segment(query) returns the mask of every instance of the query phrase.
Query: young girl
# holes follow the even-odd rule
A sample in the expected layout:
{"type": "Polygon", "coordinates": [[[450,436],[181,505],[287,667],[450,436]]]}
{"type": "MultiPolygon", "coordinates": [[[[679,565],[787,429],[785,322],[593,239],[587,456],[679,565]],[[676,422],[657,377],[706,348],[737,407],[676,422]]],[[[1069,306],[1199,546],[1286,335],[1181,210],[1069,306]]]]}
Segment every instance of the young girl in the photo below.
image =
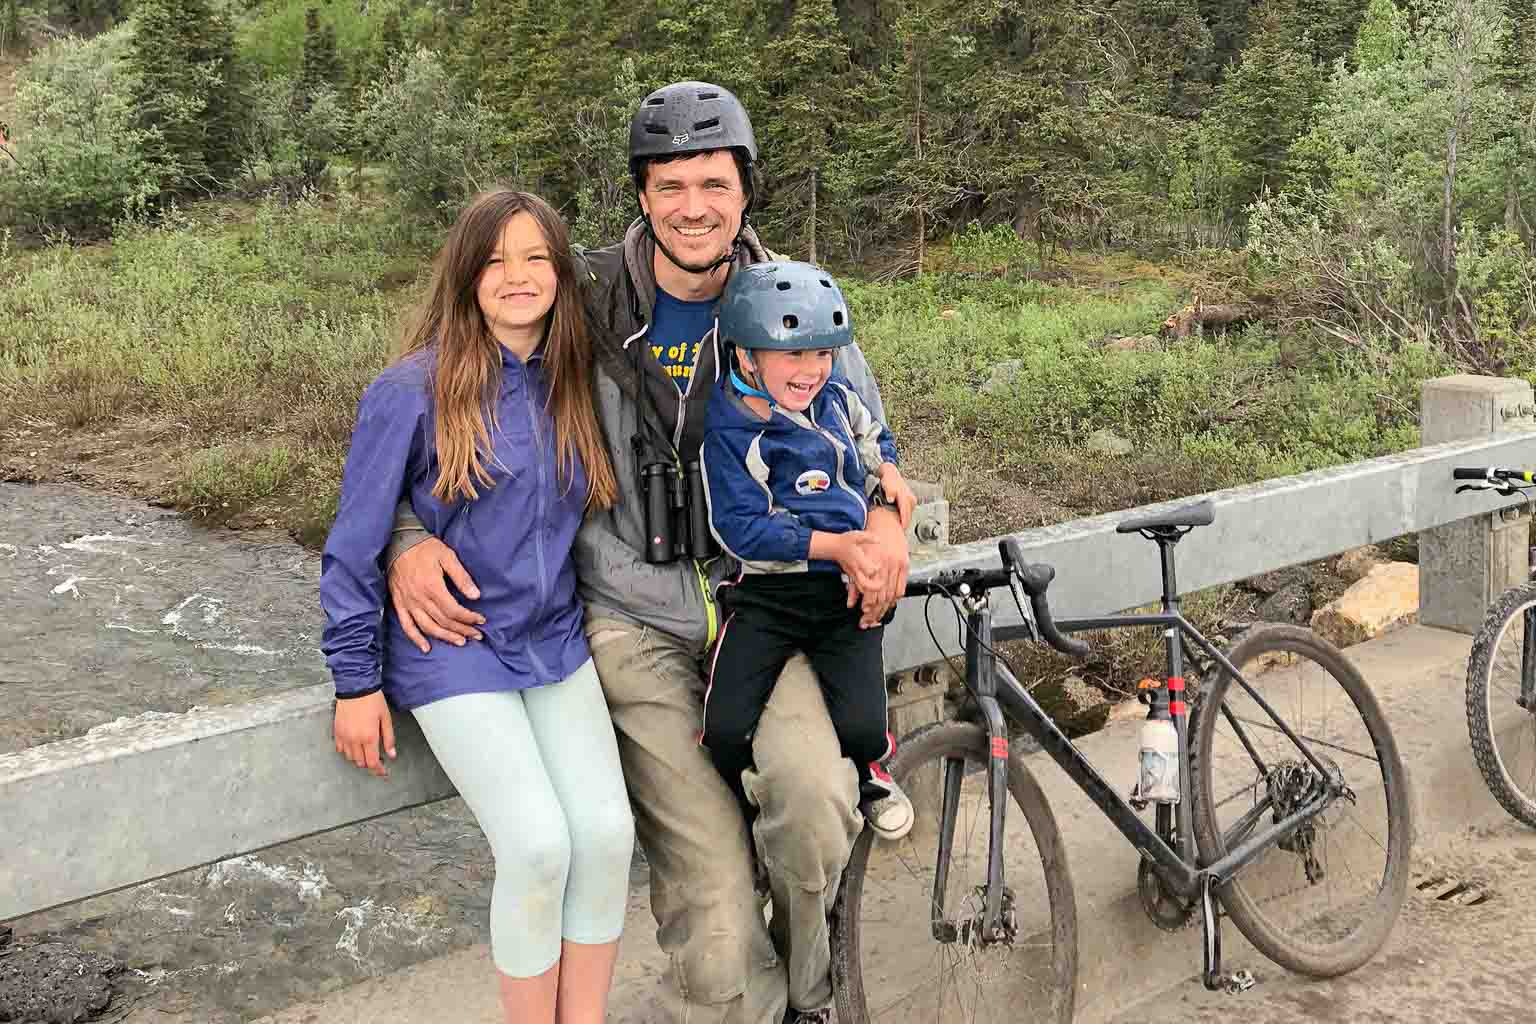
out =
{"type": "Polygon", "coordinates": [[[350,761],[383,776],[395,754],[390,707],[409,711],[486,834],[498,867],[491,905],[492,948],[507,1022],[602,1023],[625,910],[633,831],[613,730],[583,634],[570,547],[587,508],[611,506],[617,488],[597,424],[589,378],[591,355],[566,228],[553,208],[533,195],[504,190],[481,194],[461,213],[437,259],[432,287],[400,359],[373,382],[361,398],[336,519],[324,552],[320,589],[327,620],[322,644],[336,684],[335,746],[350,761]],[[450,545],[476,584],[462,598],[485,619],[478,642],[417,649],[386,605],[383,557],[402,496],[431,533],[450,545]]]}

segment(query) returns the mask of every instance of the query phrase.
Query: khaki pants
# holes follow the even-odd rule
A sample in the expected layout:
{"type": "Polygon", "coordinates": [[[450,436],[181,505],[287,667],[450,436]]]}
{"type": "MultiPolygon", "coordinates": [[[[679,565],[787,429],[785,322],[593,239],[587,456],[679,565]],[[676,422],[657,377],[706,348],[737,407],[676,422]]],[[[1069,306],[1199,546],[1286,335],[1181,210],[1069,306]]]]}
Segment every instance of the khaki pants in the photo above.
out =
{"type": "Polygon", "coordinates": [[[767,927],[753,889],[750,853],[740,809],[699,741],[706,676],[698,654],[672,635],[610,619],[593,619],[585,628],[612,717],[639,840],[650,866],[651,900],[661,948],[670,958],[667,998],[673,1024],[780,1024],[786,1004],[805,1010],[828,1004],[831,998],[827,917],[854,839],[861,828],[854,765],[842,756],[815,676],[803,655],[790,659],[760,721],[753,748],[756,770],[745,774],[746,791],[760,809],[753,831],[757,852],[769,874],[773,903],[772,927],[767,927]]]}

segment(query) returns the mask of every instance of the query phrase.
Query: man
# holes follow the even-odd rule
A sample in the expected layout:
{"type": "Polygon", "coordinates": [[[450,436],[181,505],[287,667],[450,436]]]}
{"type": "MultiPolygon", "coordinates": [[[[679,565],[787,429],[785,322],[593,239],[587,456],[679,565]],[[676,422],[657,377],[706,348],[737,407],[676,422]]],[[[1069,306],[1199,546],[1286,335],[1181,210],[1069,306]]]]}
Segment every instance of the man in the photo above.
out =
{"type": "MultiPolygon", "coordinates": [[[[708,653],[720,626],[713,594],[729,560],[667,556],[646,524],[646,486],[697,461],[710,392],[720,372],[712,310],[732,269],[770,258],[749,224],[757,146],[747,113],[731,92],[705,82],[669,84],[645,98],[631,124],[630,161],[641,213],[620,244],[585,253],[586,301],[597,327],[594,389],[622,497],[614,509],[591,516],[577,539],[575,554],[591,651],[613,717],[640,843],[650,865],[652,907],[661,946],[671,958],[667,990],[671,1018],[681,1024],[771,1024],[828,1021],[831,997],[827,919],[852,843],[861,827],[854,766],[842,756],[818,684],[804,656],[791,659],[760,722],[744,787],[758,809],[750,839],[737,803],[699,743],[708,653]],[[772,898],[772,924],[766,928],[754,883],[754,853],[772,898]]],[[[390,570],[391,595],[403,627],[416,641],[474,642],[484,619],[454,601],[443,576],[471,599],[478,593],[448,547],[423,533],[403,505],[390,570]]],[[[901,523],[916,502],[907,490],[895,509],[871,509],[868,529],[880,538],[872,573],[854,581],[863,596],[864,622],[876,624],[906,587],[907,547],[901,523]]],[[[835,364],[878,418],[884,418],[879,393],[861,351],[849,345],[835,364]]]]}

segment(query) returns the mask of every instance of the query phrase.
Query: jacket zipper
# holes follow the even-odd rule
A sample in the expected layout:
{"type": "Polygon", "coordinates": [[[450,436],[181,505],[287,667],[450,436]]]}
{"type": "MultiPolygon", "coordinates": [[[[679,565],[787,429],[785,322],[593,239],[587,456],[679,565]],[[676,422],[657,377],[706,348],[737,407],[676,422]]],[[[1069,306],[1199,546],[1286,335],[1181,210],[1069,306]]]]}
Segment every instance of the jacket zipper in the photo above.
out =
{"type": "Polygon", "coordinates": [[[863,494],[852,489],[846,481],[844,470],[844,448],[829,431],[822,427],[815,419],[813,410],[807,408],[806,417],[817,433],[824,437],[833,448],[836,458],[836,474],[839,487],[857,500],[866,517],[868,513],[867,501],[863,494]]]}
{"type": "MultiPolygon", "coordinates": [[[[544,543],[544,535],[547,528],[549,513],[548,506],[549,498],[546,483],[546,463],[544,447],[539,436],[539,426],[534,407],[531,376],[525,364],[522,368],[524,403],[533,436],[533,449],[537,466],[537,494],[534,536],[534,546],[536,558],[538,604],[536,622],[542,622],[548,603],[548,584],[544,543]]],[[[548,676],[548,670],[535,653],[531,630],[526,642],[528,656],[541,675],[548,676]]]]}

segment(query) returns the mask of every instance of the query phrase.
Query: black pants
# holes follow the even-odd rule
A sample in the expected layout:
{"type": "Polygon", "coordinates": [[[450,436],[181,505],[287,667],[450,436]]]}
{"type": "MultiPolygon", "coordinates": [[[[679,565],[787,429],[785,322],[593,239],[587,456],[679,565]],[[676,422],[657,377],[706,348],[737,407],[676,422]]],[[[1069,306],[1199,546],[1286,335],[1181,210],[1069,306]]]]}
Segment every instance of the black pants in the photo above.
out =
{"type": "Polygon", "coordinates": [[[717,767],[751,819],[752,815],[740,775],[752,765],[752,737],[785,662],[797,651],[805,652],[816,671],[843,754],[857,765],[862,790],[870,778],[870,763],[884,759],[891,752],[882,647],[883,625],[866,630],[859,629],[860,609],[846,607],[846,588],[837,573],[805,572],[776,575],[754,575],[721,589],[722,602],[728,614],[715,654],[705,701],[703,741],[717,767]]]}

